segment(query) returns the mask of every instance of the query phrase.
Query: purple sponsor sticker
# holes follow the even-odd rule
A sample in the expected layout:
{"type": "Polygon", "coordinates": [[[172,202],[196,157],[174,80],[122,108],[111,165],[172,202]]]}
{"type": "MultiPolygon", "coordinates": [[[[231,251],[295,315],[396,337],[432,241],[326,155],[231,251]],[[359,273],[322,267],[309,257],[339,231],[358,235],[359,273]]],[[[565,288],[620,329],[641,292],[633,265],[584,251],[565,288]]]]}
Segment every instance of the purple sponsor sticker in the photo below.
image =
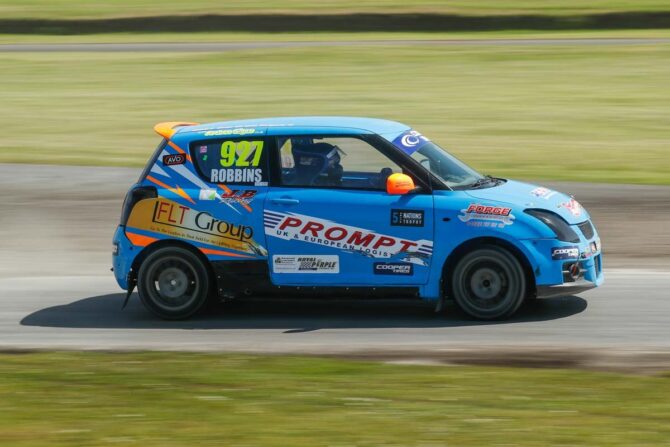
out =
{"type": "Polygon", "coordinates": [[[418,150],[425,144],[429,142],[430,140],[418,132],[413,130],[409,130],[399,135],[396,139],[392,140],[394,145],[402,150],[406,153],[410,155],[418,150]]]}

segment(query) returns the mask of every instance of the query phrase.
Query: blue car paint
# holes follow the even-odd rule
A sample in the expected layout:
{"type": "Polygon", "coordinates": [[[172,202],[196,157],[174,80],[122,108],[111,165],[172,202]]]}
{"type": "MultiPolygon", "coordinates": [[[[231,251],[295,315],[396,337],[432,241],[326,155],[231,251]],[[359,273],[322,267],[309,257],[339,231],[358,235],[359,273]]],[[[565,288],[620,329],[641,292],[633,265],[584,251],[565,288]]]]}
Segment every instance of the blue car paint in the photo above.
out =
{"type": "MultiPolygon", "coordinates": [[[[166,167],[161,161],[165,155],[188,153],[191,142],[231,136],[268,137],[288,135],[379,135],[391,143],[411,129],[407,125],[379,119],[331,117],[296,117],[233,121],[178,128],[149,170],[149,175],[134,185],[157,187],[158,196],[198,212],[206,212],[217,218],[252,227],[255,240],[262,247],[256,252],[243,254],[228,250],[225,254],[207,241],[183,240],[202,251],[212,261],[248,259],[267,260],[272,282],[277,285],[370,286],[417,286],[421,297],[428,300],[440,299],[443,288],[443,268],[449,257],[459,247],[478,238],[493,238],[504,241],[521,253],[531,268],[537,286],[563,285],[563,259],[552,259],[552,249],[578,246],[581,259],[576,259],[585,271],[584,279],[597,286],[603,282],[602,261],[596,266],[595,258],[602,259],[597,231],[588,241],[575,225],[591,218],[579,205],[564,206],[574,201],[564,194],[511,180],[494,187],[472,190],[436,190],[432,194],[392,195],[378,191],[291,188],[265,185],[241,186],[227,185],[242,191],[255,189],[251,213],[234,201],[222,203],[223,191],[200,176],[192,162],[166,167]],[[316,219],[329,225],[365,230],[412,243],[413,254],[399,253],[384,258],[352,248],[327,245],[318,242],[277,237],[275,225],[287,216],[316,219]],[[289,275],[276,273],[273,267],[273,255],[306,255],[338,255],[340,260],[339,273],[308,274],[300,273],[289,275]],[[546,209],[559,215],[571,225],[580,238],[579,243],[558,241],[551,228],[523,211],[529,208],[546,209]],[[391,209],[423,211],[423,226],[392,226],[391,209]],[[473,218],[468,209],[474,206],[512,209],[510,214],[491,220],[473,218]],[[375,275],[379,264],[412,263],[412,275],[375,275]],[[202,190],[217,190],[217,200],[203,199],[202,190]]],[[[140,228],[118,226],[113,240],[119,252],[113,256],[114,273],[119,285],[126,290],[135,258],[148,246],[135,245],[128,235],[159,240],[171,239],[171,235],[140,228]]]]}

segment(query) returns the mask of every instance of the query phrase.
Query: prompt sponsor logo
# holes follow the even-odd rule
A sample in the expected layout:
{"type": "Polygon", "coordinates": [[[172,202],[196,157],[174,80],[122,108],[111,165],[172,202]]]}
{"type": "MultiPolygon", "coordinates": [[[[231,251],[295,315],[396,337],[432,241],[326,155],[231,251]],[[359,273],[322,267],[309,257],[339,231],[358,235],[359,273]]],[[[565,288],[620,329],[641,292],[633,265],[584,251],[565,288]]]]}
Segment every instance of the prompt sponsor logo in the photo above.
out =
{"type": "Polygon", "coordinates": [[[556,247],[558,248],[553,248],[551,252],[552,260],[575,259],[579,258],[579,247],[556,247]]]}
{"type": "Polygon", "coordinates": [[[335,255],[273,255],[273,269],[275,273],[339,273],[339,256],[335,255]]]}
{"type": "Polygon", "coordinates": [[[265,235],[291,241],[299,241],[351,252],[360,253],[368,257],[381,258],[389,258],[400,253],[417,256],[431,257],[433,249],[433,242],[428,240],[410,240],[369,230],[315,217],[293,213],[287,213],[265,210],[264,216],[265,235]]]}
{"type": "Polygon", "coordinates": [[[413,210],[391,209],[391,226],[399,226],[422,227],[424,226],[424,210],[413,210]]]}
{"type": "Polygon", "coordinates": [[[373,268],[374,274],[387,275],[399,275],[408,276],[413,274],[413,264],[405,263],[393,263],[375,262],[373,268]]]}

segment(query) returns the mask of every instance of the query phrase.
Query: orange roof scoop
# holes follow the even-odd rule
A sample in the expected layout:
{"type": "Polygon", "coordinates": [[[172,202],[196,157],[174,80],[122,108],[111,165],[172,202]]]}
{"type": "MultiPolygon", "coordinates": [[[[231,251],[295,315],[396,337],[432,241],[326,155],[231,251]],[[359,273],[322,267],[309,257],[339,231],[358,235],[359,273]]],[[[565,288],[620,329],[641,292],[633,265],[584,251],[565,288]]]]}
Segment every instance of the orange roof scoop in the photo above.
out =
{"type": "Polygon", "coordinates": [[[154,125],[154,131],[158,134],[166,139],[170,139],[175,132],[176,132],[176,128],[180,127],[196,125],[200,123],[188,122],[164,122],[154,125]]]}

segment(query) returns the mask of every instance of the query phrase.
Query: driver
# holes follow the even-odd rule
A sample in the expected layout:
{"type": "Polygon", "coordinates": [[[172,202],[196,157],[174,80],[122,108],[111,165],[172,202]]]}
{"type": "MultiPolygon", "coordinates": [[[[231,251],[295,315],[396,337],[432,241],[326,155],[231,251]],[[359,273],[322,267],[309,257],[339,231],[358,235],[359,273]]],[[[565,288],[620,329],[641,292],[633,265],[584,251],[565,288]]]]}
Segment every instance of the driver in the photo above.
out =
{"type": "Polygon", "coordinates": [[[315,186],[340,186],[342,179],[343,169],[340,163],[340,151],[337,146],[323,142],[302,145],[293,147],[292,152],[295,164],[295,176],[294,183],[298,185],[315,186]]]}

